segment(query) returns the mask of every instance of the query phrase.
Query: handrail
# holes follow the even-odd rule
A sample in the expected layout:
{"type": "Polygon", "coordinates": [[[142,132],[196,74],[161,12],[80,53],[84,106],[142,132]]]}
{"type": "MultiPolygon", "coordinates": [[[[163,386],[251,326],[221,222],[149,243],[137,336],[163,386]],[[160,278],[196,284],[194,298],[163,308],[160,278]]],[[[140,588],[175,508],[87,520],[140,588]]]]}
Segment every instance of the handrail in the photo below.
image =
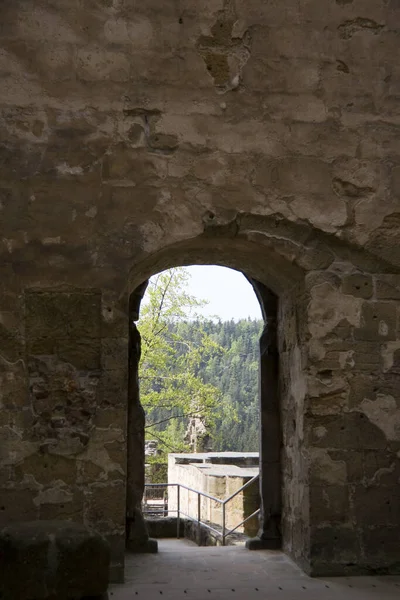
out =
{"type": "Polygon", "coordinates": [[[145,487],[169,487],[178,486],[181,488],[197,493],[210,499],[217,502],[222,502],[221,499],[215,497],[205,492],[200,491],[190,487],[183,484],[173,483],[169,483],[161,484],[163,483],[159,484],[145,484],[145,487]]]}
{"type": "Polygon", "coordinates": [[[201,524],[222,537],[222,545],[225,545],[226,538],[230,535],[250,519],[260,513],[260,508],[255,511],[232,529],[226,532],[226,505],[241,492],[259,479],[259,474],[257,474],[232,494],[223,500],[205,492],[189,487],[184,484],[174,483],[163,483],[145,484],[145,488],[156,488],[161,487],[165,488],[172,487],[177,487],[177,509],[169,511],[177,514],[177,537],[180,538],[180,517],[182,515],[198,523],[198,536],[200,542],[200,536],[201,524]],[[218,531],[207,523],[201,520],[201,506],[200,497],[205,497],[215,502],[219,503],[222,507],[222,532],[218,531]],[[197,518],[183,512],[180,506],[181,499],[180,493],[181,488],[197,494],[197,518]]]}

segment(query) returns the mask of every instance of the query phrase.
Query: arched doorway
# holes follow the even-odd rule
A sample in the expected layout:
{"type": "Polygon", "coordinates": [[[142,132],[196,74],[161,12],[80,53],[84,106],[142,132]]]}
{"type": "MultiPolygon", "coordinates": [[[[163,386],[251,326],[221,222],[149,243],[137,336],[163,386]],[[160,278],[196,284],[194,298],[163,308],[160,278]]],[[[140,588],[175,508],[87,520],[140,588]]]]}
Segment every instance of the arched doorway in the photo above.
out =
{"type": "MultiPolygon", "coordinates": [[[[149,540],[140,507],[144,483],[144,412],[140,402],[138,379],[138,368],[140,357],[140,335],[135,323],[139,319],[140,304],[146,288],[148,278],[159,271],[176,266],[186,266],[192,264],[215,264],[232,267],[243,272],[251,283],[260,303],[265,325],[260,341],[260,379],[259,392],[261,421],[260,426],[260,495],[262,501],[259,535],[248,543],[248,548],[282,548],[282,533],[285,529],[282,519],[282,489],[286,489],[287,499],[290,480],[298,475],[284,466],[282,415],[284,424],[287,417],[281,413],[281,392],[286,390],[280,385],[278,336],[282,336],[282,348],[288,348],[295,339],[296,327],[292,325],[287,331],[278,327],[278,312],[284,310],[293,293],[298,300],[301,283],[301,271],[289,265],[288,272],[283,272],[275,262],[269,266],[264,263],[260,254],[255,252],[254,244],[220,241],[204,240],[203,244],[192,242],[170,248],[140,266],[131,276],[129,308],[130,337],[129,349],[128,452],[127,487],[127,543],[129,548],[136,551],[155,551],[154,541],[149,540]]],[[[292,512],[301,508],[293,505],[286,508],[286,516],[289,524],[292,512]]],[[[290,368],[285,364],[286,376],[290,378],[290,368]]]]}

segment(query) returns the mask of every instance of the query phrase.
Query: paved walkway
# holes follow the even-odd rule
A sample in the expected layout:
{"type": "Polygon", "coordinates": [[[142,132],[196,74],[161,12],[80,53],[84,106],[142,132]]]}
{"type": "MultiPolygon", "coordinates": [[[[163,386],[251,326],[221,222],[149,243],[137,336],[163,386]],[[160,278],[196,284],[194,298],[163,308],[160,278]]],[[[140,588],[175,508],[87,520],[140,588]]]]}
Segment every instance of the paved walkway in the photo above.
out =
{"type": "Polygon", "coordinates": [[[280,552],[268,551],[249,551],[242,547],[200,547],[186,540],[159,540],[159,553],[154,555],[126,555],[126,584],[112,586],[109,595],[110,600],[156,600],[173,600],[356,600],[400,600],[400,577],[364,577],[313,579],[304,574],[290,559],[280,552]]]}

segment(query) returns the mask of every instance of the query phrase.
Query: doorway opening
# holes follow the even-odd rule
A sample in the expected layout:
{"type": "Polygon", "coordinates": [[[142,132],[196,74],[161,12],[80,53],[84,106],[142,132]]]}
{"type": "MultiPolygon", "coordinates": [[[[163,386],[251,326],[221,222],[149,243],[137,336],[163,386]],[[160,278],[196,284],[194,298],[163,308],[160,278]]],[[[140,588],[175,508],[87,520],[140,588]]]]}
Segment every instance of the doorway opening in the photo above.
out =
{"type": "MultiPolygon", "coordinates": [[[[197,327],[188,319],[184,325],[178,325],[176,295],[173,302],[168,303],[165,290],[154,290],[154,280],[150,282],[150,302],[142,301],[149,284],[148,279],[138,285],[130,295],[129,392],[128,425],[127,514],[127,547],[136,551],[156,551],[156,542],[150,538],[142,512],[142,500],[146,481],[146,411],[152,414],[151,429],[153,439],[147,439],[155,449],[158,441],[174,450],[172,432],[185,444],[192,443],[192,449],[211,450],[207,446],[213,436],[206,431],[207,416],[201,413],[213,406],[213,395],[219,388],[198,375],[198,370],[191,373],[186,372],[186,382],[182,378],[182,372],[176,377],[170,366],[166,380],[156,374],[149,361],[149,336],[156,323],[157,331],[168,330],[169,339],[164,358],[160,360],[168,371],[168,356],[178,355],[182,363],[191,358],[190,344],[181,337],[182,330],[193,332],[197,327]],[[183,391],[182,405],[171,409],[176,413],[168,416],[164,411],[172,407],[167,403],[183,391]],[[170,425],[171,421],[179,421],[179,414],[192,417],[188,429],[184,433],[182,426],[170,425]],[[168,304],[167,309],[173,317],[169,324],[160,319],[160,302],[168,304]],[[167,400],[160,410],[149,409],[149,404],[156,396],[167,400]],[[139,381],[141,357],[150,378],[154,376],[153,382],[146,380],[139,381]],[[153,316],[141,332],[140,314],[142,305],[145,315],[153,316]],[[200,386],[203,402],[198,403],[199,395],[192,392],[200,386]],[[169,379],[175,382],[171,387],[169,379]]],[[[255,292],[261,311],[263,323],[260,327],[258,367],[258,430],[256,434],[259,444],[259,497],[261,501],[259,527],[254,532],[256,536],[248,542],[248,547],[281,548],[281,456],[282,438],[279,409],[279,385],[277,337],[277,296],[257,280],[243,273],[255,292]]],[[[212,346],[217,355],[218,351],[213,334],[218,327],[208,322],[208,331],[197,335],[197,342],[205,352],[204,357],[197,346],[195,350],[203,368],[207,368],[204,359],[212,346]]],[[[226,421],[233,416],[221,402],[219,408],[219,424],[224,424],[224,408],[226,421]]],[[[214,440],[222,447],[232,445],[232,438],[228,441],[214,436],[214,440]]],[[[254,432],[246,431],[254,446],[254,432]]],[[[237,378],[236,386],[240,392],[240,385],[246,385],[237,378]]],[[[230,375],[234,380],[237,373],[230,369],[230,375]]],[[[167,275],[164,284],[172,285],[167,275]]],[[[160,283],[161,273],[155,280],[160,283]]],[[[158,346],[153,340],[153,349],[158,346]]]]}

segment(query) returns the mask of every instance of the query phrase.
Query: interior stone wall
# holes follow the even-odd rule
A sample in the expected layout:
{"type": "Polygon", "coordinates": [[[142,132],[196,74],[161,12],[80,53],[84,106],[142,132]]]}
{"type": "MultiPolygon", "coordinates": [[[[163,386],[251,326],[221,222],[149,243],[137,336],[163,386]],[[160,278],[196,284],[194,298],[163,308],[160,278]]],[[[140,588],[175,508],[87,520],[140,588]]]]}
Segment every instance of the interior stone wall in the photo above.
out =
{"type": "Polygon", "coordinates": [[[280,298],[282,416],[286,414],[284,464],[298,483],[284,491],[284,537],[286,549],[310,572],[394,572],[399,570],[399,393],[396,384],[399,374],[400,173],[398,61],[400,6],[397,2],[311,0],[282,2],[255,0],[183,0],[179,3],[121,0],[2,0],[0,31],[0,347],[0,521],[65,516],[94,524],[113,541],[115,578],[122,575],[125,519],[128,310],[128,294],[153,273],[174,264],[217,263],[238,268],[270,289],[280,298]]]}
{"type": "Polygon", "coordinates": [[[2,423],[1,468],[2,478],[0,526],[18,520],[35,520],[70,519],[90,524],[107,538],[113,551],[112,578],[122,578],[125,528],[126,416],[127,352],[123,338],[110,337],[102,317],[103,306],[101,293],[95,289],[29,289],[25,294],[24,317],[24,352],[17,362],[8,362],[2,356],[2,388],[1,393],[2,423]]]}
{"type": "Polygon", "coordinates": [[[304,569],[308,569],[310,548],[309,463],[305,435],[305,405],[307,390],[306,373],[308,364],[304,315],[306,311],[307,298],[302,285],[298,285],[290,296],[286,294],[281,298],[278,316],[278,342],[280,365],[280,404],[282,428],[282,454],[281,458],[282,480],[282,543],[284,550],[294,558],[304,569]]]}
{"type": "Polygon", "coordinates": [[[398,292],[400,283],[399,276],[350,272],[347,265],[337,264],[337,268],[307,279],[310,291],[309,328],[313,336],[309,346],[308,394],[305,409],[305,429],[310,461],[310,475],[311,569],[320,572],[348,572],[381,573],[398,572],[400,567],[398,540],[400,521],[399,475],[400,419],[398,384],[399,328],[398,292]],[[322,326],[316,328],[317,318],[322,326]]]}

